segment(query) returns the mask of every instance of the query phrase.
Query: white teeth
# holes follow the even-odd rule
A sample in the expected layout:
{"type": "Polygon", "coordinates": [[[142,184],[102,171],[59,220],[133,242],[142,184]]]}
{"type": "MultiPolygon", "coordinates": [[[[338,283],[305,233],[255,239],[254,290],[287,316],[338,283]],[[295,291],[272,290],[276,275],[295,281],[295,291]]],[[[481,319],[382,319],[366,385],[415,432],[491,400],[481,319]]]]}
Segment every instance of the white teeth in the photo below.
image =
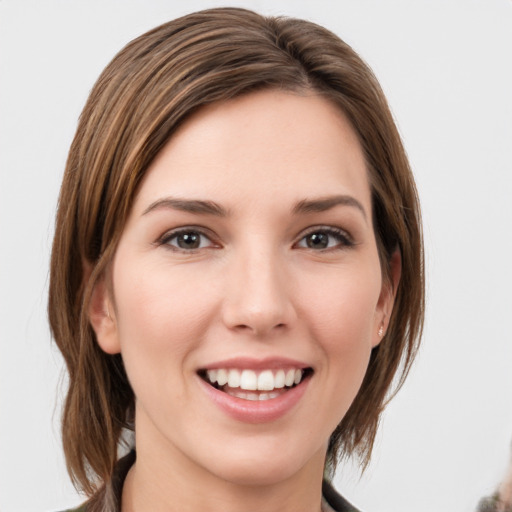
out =
{"type": "Polygon", "coordinates": [[[295,370],[291,369],[286,372],[285,381],[285,385],[288,387],[292,386],[294,384],[295,374],[295,370]]]}
{"type": "Polygon", "coordinates": [[[274,387],[278,389],[283,388],[285,385],[285,374],[284,370],[278,370],[274,378],[274,387]]]}
{"type": "Polygon", "coordinates": [[[212,383],[218,382],[217,381],[217,370],[213,369],[211,370],[207,370],[207,374],[208,380],[212,383]]]}
{"type": "Polygon", "coordinates": [[[263,390],[268,391],[273,390],[275,386],[274,383],[274,376],[271,370],[265,370],[259,374],[257,384],[257,390],[263,390]]]}
{"type": "Polygon", "coordinates": [[[228,381],[228,374],[226,370],[224,369],[219,369],[217,372],[217,382],[219,386],[221,386],[225,385],[228,381]]]}
{"type": "Polygon", "coordinates": [[[257,377],[255,372],[251,370],[243,370],[240,379],[240,388],[246,390],[258,390],[257,381],[257,377]]]}
{"type": "Polygon", "coordinates": [[[232,396],[243,399],[253,401],[263,401],[272,399],[276,398],[282,394],[282,392],[257,393],[253,393],[234,389],[231,389],[227,392],[232,396]]]}
{"type": "Polygon", "coordinates": [[[228,373],[228,386],[234,388],[236,388],[240,386],[240,373],[238,370],[234,369],[230,369],[228,373]]]}
{"type": "MultiPolygon", "coordinates": [[[[210,369],[206,371],[206,376],[209,382],[213,384],[217,383],[219,387],[226,385],[233,390],[237,388],[247,391],[270,391],[277,390],[299,384],[303,376],[303,369],[273,370],[264,370],[259,373],[253,370],[246,369],[242,370],[236,369],[221,369],[210,369]]],[[[246,399],[260,399],[265,400],[271,398],[275,398],[274,393],[245,393],[245,395],[252,395],[246,399]],[[263,399],[257,397],[263,396],[263,399]]]]}

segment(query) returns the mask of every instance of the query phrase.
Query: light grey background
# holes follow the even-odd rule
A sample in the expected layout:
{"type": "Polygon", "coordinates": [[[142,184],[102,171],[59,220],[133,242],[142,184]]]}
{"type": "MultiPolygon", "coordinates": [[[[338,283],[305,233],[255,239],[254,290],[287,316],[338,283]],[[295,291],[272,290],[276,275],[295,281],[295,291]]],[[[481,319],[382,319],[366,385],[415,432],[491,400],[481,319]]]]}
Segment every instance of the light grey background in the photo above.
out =
{"type": "MultiPolygon", "coordinates": [[[[471,512],[480,496],[490,493],[505,467],[512,430],[512,6],[511,0],[307,0],[230,2],[269,14],[286,14],[310,19],[330,28],[357,49],[375,71],[389,99],[416,175],[424,211],[428,282],[428,310],[423,349],[407,384],[385,413],[372,464],[360,481],[356,467],[342,465],[335,480],[339,489],[365,512],[471,512]]],[[[0,0],[0,512],[60,510],[81,501],[68,482],[60,445],[58,421],[65,380],[62,361],[50,339],[46,318],[48,264],[56,200],[67,152],[81,108],[96,77],[115,53],[132,38],[159,24],[193,10],[225,4],[217,1],[129,0],[0,0]]]]}

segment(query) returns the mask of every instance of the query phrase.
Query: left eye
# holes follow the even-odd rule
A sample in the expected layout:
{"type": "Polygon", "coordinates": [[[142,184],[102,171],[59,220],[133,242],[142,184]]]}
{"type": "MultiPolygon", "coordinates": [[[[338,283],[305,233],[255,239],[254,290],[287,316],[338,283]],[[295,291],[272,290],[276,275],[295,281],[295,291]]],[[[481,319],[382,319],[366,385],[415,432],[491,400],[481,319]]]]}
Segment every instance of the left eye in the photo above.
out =
{"type": "Polygon", "coordinates": [[[162,242],[167,245],[180,250],[195,250],[213,246],[212,241],[204,234],[196,230],[182,230],[184,231],[175,232],[168,235],[162,242]]]}
{"type": "Polygon", "coordinates": [[[307,234],[299,240],[297,247],[319,250],[335,248],[349,247],[353,244],[347,235],[342,230],[330,229],[318,229],[307,234]]]}

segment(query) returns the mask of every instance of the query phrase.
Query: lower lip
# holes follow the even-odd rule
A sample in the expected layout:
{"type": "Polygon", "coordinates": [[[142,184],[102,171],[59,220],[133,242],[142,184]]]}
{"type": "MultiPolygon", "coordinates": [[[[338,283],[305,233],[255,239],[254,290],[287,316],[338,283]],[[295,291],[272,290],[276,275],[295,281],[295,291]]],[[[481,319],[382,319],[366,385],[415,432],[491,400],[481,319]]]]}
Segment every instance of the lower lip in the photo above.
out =
{"type": "Polygon", "coordinates": [[[259,401],[254,401],[237,398],[215,388],[203,380],[202,378],[198,377],[202,387],[215,404],[223,411],[231,417],[239,421],[249,423],[262,423],[274,421],[286,415],[289,411],[295,407],[303,395],[310,381],[310,377],[306,378],[299,384],[290,389],[278,397],[271,399],[259,401]]]}

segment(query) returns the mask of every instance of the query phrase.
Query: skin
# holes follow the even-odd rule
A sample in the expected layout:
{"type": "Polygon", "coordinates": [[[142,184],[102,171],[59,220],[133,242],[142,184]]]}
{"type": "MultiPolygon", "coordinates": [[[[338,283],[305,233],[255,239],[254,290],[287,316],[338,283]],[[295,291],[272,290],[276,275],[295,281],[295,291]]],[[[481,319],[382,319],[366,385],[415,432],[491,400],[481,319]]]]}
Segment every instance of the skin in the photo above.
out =
{"type": "MultiPolygon", "coordinates": [[[[322,474],[329,436],[348,410],[362,382],[372,348],[380,342],[379,327],[386,329],[393,301],[391,288],[383,283],[372,222],[371,198],[364,158],[356,136],[343,114],[328,101],[317,96],[267,90],[204,108],[184,123],[153,162],[142,183],[110,269],[110,282],[97,282],[89,314],[101,348],[108,353],[122,353],[128,375],[136,396],[136,433],[137,461],[129,473],[123,492],[122,511],[311,511],[320,510],[322,474]],[[298,403],[274,421],[254,423],[237,420],[224,413],[204,391],[198,370],[216,362],[236,357],[255,359],[288,357],[305,363],[314,370],[298,403]],[[169,198],[216,202],[226,215],[184,211],[164,201],[169,198]],[[173,230],[184,227],[203,234],[198,249],[183,249],[173,230]],[[343,195],[342,204],[323,205],[323,211],[297,211],[298,203],[343,195]],[[327,247],[310,246],[315,236],[327,241],[327,247]],[[328,232],[334,228],[341,236],[328,232]]],[[[393,281],[399,282],[399,259],[392,261],[393,281]]]]}

